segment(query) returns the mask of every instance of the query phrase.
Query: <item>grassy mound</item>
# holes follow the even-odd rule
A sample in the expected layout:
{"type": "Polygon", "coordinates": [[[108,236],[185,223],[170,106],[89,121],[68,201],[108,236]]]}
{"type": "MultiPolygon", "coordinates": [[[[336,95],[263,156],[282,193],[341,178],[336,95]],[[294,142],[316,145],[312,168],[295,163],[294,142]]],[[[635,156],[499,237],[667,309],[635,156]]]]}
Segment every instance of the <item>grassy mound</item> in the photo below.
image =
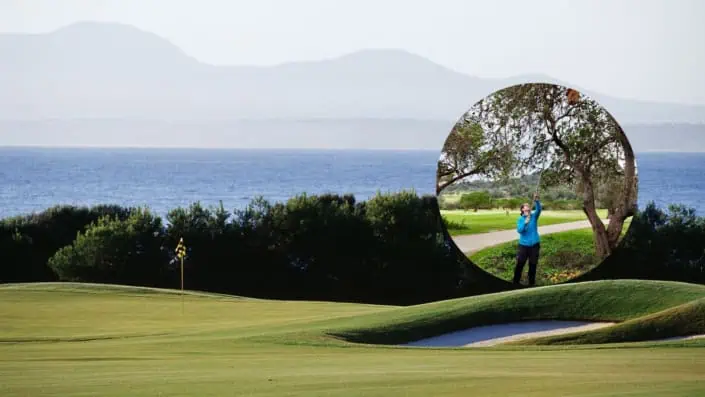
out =
{"type": "Polygon", "coordinates": [[[317,397],[328,396],[467,396],[481,390],[484,396],[532,395],[537,397],[614,395],[647,396],[694,396],[701,392],[705,364],[701,341],[659,344],[658,352],[646,344],[631,344],[629,348],[603,348],[599,345],[483,348],[479,349],[428,349],[370,346],[374,343],[392,344],[476,325],[526,319],[572,319],[621,321],[617,326],[594,331],[559,343],[597,343],[642,339],[653,334],[643,330],[658,330],[660,338],[700,331],[705,287],[690,284],[635,281],[605,281],[538,288],[446,301],[406,308],[319,302],[270,301],[196,293],[185,293],[183,315],[178,291],[99,285],[69,284],[10,285],[0,287],[0,396],[69,396],[73,395],[128,396],[209,396],[236,395],[317,397]],[[622,329],[617,335],[599,336],[610,329],[622,329]]]}
{"type": "Polygon", "coordinates": [[[103,339],[115,339],[227,330],[231,331],[246,330],[250,328],[296,324],[379,310],[378,306],[316,302],[279,302],[186,291],[183,298],[183,316],[181,291],[149,288],[93,284],[65,283],[7,285],[0,287],[0,305],[5,324],[0,329],[0,342],[81,341],[103,339]]]}
{"type": "MultiPolygon", "coordinates": [[[[215,332],[263,341],[293,344],[326,344],[343,345],[348,343],[394,345],[478,326],[537,320],[617,321],[618,325],[593,331],[537,339],[535,344],[574,344],[640,341],[705,333],[705,286],[681,283],[634,280],[614,280],[589,282],[542,287],[443,301],[409,307],[378,306],[341,303],[272,301],[190,292],[181,297],[179,291],[105,285],[59,283],[0,286],[0,299],[7,326],[0,329],[0,342],[84,341],[215,332]]],[[[523,341],[523,345],[535,343],[523,341]]]]}
{"type": "MultiPolygon", "coordinates": [[[[641,323],[649,319],[651,314],[673,309],[705,297],[705,286],[678,283],[631,280],[589,282],[528,289],[439,302],[359,317],[352,319],[352,324],[341,324],[339,328],[326,332],[332,336],[351,342],[373,344],[387,344],[394,345],[479,326],[534,320],[568,320],[585,321],[632,322],[620,324],[621,329],[625,329],[631,341],[648,340],[648,335],[639,333],[639,327],[625,328],[623,324],[641,323]]],[[[659,335],[666,337],[685,336],[705,332],[705,324],[698,321],[688,324],[684,321],[664,329],[659,335]]],[[[606,334],[601,343],[626,341],[624,332],[620,338],[606,334]]],[[[584,332],[584,338],[574,340],[577,344],[591,341],[587,336],[599,331],[584,332]]],[[[599,330],[602,334],[610,331],[613,326],[599,330]]],[[[544,339],[545,343],[551,344],[554,339],[544,339]]]]}

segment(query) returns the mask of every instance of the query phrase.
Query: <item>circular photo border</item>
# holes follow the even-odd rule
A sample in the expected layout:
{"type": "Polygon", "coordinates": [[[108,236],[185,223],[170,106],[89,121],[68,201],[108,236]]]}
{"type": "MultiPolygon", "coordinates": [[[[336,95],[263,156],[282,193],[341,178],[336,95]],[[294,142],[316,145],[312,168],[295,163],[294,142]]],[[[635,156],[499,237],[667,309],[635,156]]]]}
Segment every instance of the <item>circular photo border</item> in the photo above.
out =
{"type": "Polygon", "coordinates": [[[575,89],[552,83],[525,83],[506,87],[494,92],[477,102],[457,120],[443,144],[437,165],[436,194],[444,232],[472,266],[496,278],[519,285],[550,285],[568,282],[597,268],[620,246],[638,209],[638,177],[636,156],[623,128],[605,108],[593,99],[575,89]]]}

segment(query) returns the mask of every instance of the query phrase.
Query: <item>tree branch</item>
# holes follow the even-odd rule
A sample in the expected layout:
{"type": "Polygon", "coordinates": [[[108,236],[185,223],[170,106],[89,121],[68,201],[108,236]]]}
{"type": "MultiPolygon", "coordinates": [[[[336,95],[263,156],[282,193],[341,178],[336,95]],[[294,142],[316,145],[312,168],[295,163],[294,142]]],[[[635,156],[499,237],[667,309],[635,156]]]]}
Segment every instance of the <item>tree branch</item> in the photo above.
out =
{"type": "MultiPolygon", "coordinates": [[[[571,154],[568,148],[560,138],[555,130],[555,128],[551,128],[551,126],[548,119],[544,119],[544,122],[548,131],[552,138],[552,139],[556,144],[564,153],[566,161],[569,165],[573,165],[571,154]]],[[[553,123],[551,124],[555,127],[553,123]]]]}
{"type": "Polygon", "coordinates": [[[594,150],[590,153],[590,157],[592,157],[605,147],[611,143],[613,143],[616,141],[616,137],[613,135],[609,135],[608,137],[599,142],[594,150]]]}
{"type": "Polygon", "coordinates": [[[555,121],[556,123],[565,118],[570,116],[572,111],[578,108],[580,106],[579,104],[577,105],[569,106],[567,111],[562,115],[556,118],[555,121]]]}
{"type": "MultiPolygon", "coordinates": [[[[483,167],[477,167],[470,171],[459,174],[447,181],[437,184],[436,191],[437,196],[443,190],[452,184],[463,178],[474,175],[478,174],[483,171],[483,167]]],[[[447,175],[451,175],[453,172],[446,174],[447,175]]]]}

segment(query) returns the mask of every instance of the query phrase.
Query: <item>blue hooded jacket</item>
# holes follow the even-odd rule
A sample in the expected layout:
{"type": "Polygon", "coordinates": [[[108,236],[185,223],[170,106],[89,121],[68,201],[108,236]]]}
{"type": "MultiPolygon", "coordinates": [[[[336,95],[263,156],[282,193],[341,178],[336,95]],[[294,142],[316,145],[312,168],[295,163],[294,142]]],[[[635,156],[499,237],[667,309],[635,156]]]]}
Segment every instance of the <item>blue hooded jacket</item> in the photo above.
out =
{"type": "Polygon", "coordinates": [[[517,231],[519,234],[519,244],[525,246],[532,246],[540,242],[538,231],[538,219],[541,213],[542,208],[539,200],[535,200],[536,209],[531,214],[529,223],[525,225],[525,216],[522,214],[517,221],[517,231]]]}

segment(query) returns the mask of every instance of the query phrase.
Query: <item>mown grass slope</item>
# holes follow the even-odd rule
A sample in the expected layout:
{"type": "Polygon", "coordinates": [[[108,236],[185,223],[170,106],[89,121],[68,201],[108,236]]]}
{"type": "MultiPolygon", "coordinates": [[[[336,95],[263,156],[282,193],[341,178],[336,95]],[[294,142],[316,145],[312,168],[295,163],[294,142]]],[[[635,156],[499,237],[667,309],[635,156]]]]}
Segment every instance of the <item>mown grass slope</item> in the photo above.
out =
{"type": "Polygon", "coordinates": [[[0,303],[3,325],[0,329],[0,342],[25,341],[61,341],[121,338],[225,330],[232,332],[255,330],[258,334],[262,329],[284,325],[305,324],[320,320],[380,311],[380,306],[337,303],[271,301],[203,293],[187,292],[183,298],[183,316],[182,311],[182,298],[179,291],[115,286],[110,285],[46,283],[20,285],[0,286],[0,303]]]}
{"type": "MultiPolygon", "coordinates": [[[[667,323],[686,324],[673,319],[699,316],[705,287],[679,283],[628,281],[606,281],[530,289],[440,302],[404,308],[320,302],[282,302],[194,293],[185,294],[183,316],[180,296],[171,291],[74,284],[0,286],[0,396],[223,396],[566,396],[622,395],[639,396],[701,396],[705,379],[705,356],[702,341],[659,344],[632,344],[630,349],[561,346],[466,349],[431,349],[394,347],[390,344],[482,323],[554,318],[623,321],[624,333],[643,333],[653,316],[675,309],[667,323]],[[629,321],[645,324],[631,329],[629,321]]],[[[661,335],[699,331],[680,325],[661,335]]],[[[663,316],[652,325],[661,327],[663,316]]],[[[611,338],[595,339],[602,344],[611,338]]]]}
{"type": "MultiPolygon", "coordinates": [[[[339,321],[336,329],[327,332],[341,339],[361,343],[398,344],[483,325],[490,325],[521,321],[544,320],[572,320],[622,322],[630,320],[637,321],[642,317],[695,302],[705,297],[705,286],[680,283],[633,280],[599,281],[534,288],[438,302],[381,313],[374,313],[339,321]]],[[[664,337],[682,336],[705,332],[705,327],[697,328],[673,327],[670,332],[663,333],[664,337]]],[[[631,339],[635,341],[648,339],[633,335],[631,339]]],[[[613,342],[607,338],[601,342],[613,342]]],[[[610,328],[603,328],[602,333],[610,328]]]]}

